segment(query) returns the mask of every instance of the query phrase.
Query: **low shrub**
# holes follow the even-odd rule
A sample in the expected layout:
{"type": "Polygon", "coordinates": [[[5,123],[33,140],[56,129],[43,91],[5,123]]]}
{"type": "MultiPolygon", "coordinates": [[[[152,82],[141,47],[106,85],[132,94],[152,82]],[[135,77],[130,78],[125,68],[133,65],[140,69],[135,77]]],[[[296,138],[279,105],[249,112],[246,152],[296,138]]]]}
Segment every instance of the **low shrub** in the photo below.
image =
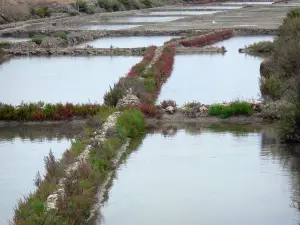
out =
{"type": "Polygon", "coordinates": [[[144,113],[143,114],[149,117],[156,117],[158,113],[157,109],[155,105],[150,103],[145,102],[143,103],[139,106],[140,110],[144,113]]]}
{"type": "Polygon", "coordinates": [[[179,42],[179,43],[185,47],[194,47],[192,46],[202,47],[208,45],[210,45],[223,40],[231,38],[234,34],[233,30],[229,30],[221,30],[217,31],[207,34],[202,35],[197,39],[192,40],[188,41],[183,40],[179,42]]]}
{"type": "Polygon", "coordinates": [[[274,46],[272,41],[260,41],[262,42],[258,42],[250,45],[246,47],[250,52],[257,53],[269,53],[274,51],[274,46]]]}
{"type": "Polygon", "coordinates": [[[32,10],[31,13],[39,16],[40,17],[44,18],[46,17],[50,17],[51,15],[50,9],[46,6],[44,7],[39,7],[32,10]]]}
{"type": "Polygon", "coordinates": [[[111,12],[114,11],[123,11],[127,9],[125,7],[122,3],[117,0],[98,0],[97,2],[99,6],[100,7],[106,10],[107,11],[111,12]]]}
{"type": "Polygon", "coordinates": [[[65,104],[46,104],[42,103],[37,103],[23,104],[17,107],[10,105],[4,104],[0,104],[0,120],[6,120],[29,121],[33,121],[56,120],[70,120],[76,117],[86,117],[89,115],[94,115],[101,112],[102,108],[107,108],[96,104],[80,104],[74,105],[69,103],[65,104]]]}
{"type": "Polygon", "coordinates": [[[105,105],[115,107],[120,99],[121,99],[124,94],[126,90],[122,89],[122,87],[120,85],[116,84],[115,83],[113,89],[111,86],[109,91],[105,93],[104,98],[104,103],[105,105]]]}
{"type": "Polygon", "coordinates": [[[67,33],[64,31],[58,31],[54,33],[53,32],[52,36],[62,38],[60,39],[67,40],[67,33]]]}
{"type": "Polygon", "coordinates": [[[229,105],[214,104],[210,106],[208,110],[208,114],[212,116],[219,116],[222,118],[227,118],[233,115],[251,115],[253,114],[253,110],[250,104],[246,102],[243,102],[238,101],[234,102],[229,105]]]}
{"type": "Polygon", "coordinates": [[[288,22],[290,19],[300,18],[300,8],[293,8],[295,9],[291,9],[286,15],[285,20],[284,18],[284,23],[288,22]]]}
{"type": "Polygon", "coordinates": [[[118,136],[122,139],[126,137],[134,138],[137,137],[145,132],[144,116],[143,115],[141,111],[137,109],[128,109],[124,111],[120,114],[122,115],[118,117],[117,122],[117,132],[118,136]]]}
{"type": "Polygon", "coordinates": [[[10,43],[8,42],[0,42],[0,50],[2,48],[6,48],[10,47],[10,43]]]}
{"type": "Polygon", "coordinates": [[[152,60],[154,56],[156,48],[158,48],[155,46],[152,46],[148,47],[144,55],[142,60],[138,63],[132,67],[128,74],[125,76],[128,78],[134,78],[140,76],[152,60]]]}
{"type": "Polygon", "coordinates": [[[32,37],[31,36],[31,41],[39,45],[40,45],[45,37],[46,36],[40,35],[36,35],[32,37]]]}

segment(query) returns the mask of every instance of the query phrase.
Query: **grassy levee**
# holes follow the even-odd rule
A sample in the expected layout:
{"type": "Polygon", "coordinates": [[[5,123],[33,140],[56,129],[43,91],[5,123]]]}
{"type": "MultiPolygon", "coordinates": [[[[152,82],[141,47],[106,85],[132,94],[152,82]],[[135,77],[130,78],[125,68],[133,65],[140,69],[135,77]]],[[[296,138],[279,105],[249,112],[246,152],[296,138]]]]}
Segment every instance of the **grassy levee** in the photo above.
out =
{"type": "Polygon", "coordinates": [[[14,106],[7,104],[0,104],[0,120],[9,121],[50,121],[71,120],[75,118],[87,118],[87,116],[93,116],[102,111],[103,106],[96,104],[73,104],[69,103],[63,104],[60,103],[56,104],[46,104],[42,102],[34,103],[22,104],[19,106],[14,106]]]}
{"type": "Polygon", "coordinates": [[[72,143],[72,147],[65,152],[61,160],[56,160],[51,152],[45,159],[45,165],[46,173],[43,179],[38,175],[35,181],[37,189],[27,197],[21,200],[15,210],[15,214],[12,223],[17,225],[32,224],[30,225],[51,224],[56,225],[83,224],[89,218],[91,209],[95,201],[95,196],[98,190],[99,185],[107,178],[107,174],[114,169],[117,163],[116,158],[121,147],[129,138],[135,140],[144,134],[145,130],[144,117],[140,110],[136,109],[126,109],[122,111],[115,122],[114,126],[101,127],[103,123],[114,110],[108,107],[106,110],[89,119],[85,131],[77,141],[72,143]],[[70,170],[70,165],[74,164],[89,143],[92,147],[88,153],[87,160],[79,160],[76,169],[70,170]],[[50,208],[47,204],[48,197],[56,191],[58,197],[54,207],[50,208]],[[105,129],[106,136],[99,145],[92,142],[96,139],[97,134],[105,129]],[[63,181],[63,186],[60,182],[63,181]]]}

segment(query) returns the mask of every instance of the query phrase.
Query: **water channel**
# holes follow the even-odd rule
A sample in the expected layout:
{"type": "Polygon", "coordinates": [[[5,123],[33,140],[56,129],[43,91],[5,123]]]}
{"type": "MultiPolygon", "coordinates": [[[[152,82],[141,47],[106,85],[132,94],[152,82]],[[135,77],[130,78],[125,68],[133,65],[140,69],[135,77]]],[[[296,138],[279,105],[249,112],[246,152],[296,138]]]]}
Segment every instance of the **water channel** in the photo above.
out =
{"type": "Polygon", "coordinates": [[[129,71],[131,67],[139,61],[142,57],[130,56],[112,56],[74,57],[62,56],[64,57],[26,57],[14,58],[7,62],[0,65],[0,102],[14,105],[18,105],[22,102],[35,102],[42,101],[48,103],[70,102],[73,103],[103,103],[103,97],[110,87],[129,71]]]}
{"type": "Polygon", "coordinates": [[[55,157],[60,158],[65,150],[70,147],[71,141],[75,134],[81,131],[81,126],[73,126],[66,124],[62,126],[42,126],[28,127],[24,126],[8,127],[0,127],[0,156],[1,160],[0,169],[0,197],[1,201],[0,208],[0,224],[8,224],[9,219],[11,222],[14,212],[14,208],[20,198],[30,195],[28,194],[35,190],[33,179],[34,179],[38,171],[39,171],[42,177],[44,173],[44,157],[48,155],[51,148],[55,157]]]}
{"type": "Polygon", "coordinates": [[[102,24],[98,25],[91,25],[79,27],[74,27],[74,28],[82,30],[120,30],[134,28],[141,26],[139,25],[128,25],[112,24],[102,24]]]}
{"type": "Polygon", "coordinates": [[[202,54],[180,55],[175,55],[175,62],[173,72],[167,82],[163,87],[159,97],[158,102],[165,100],[171,99],[176,101],[178,105],[182,105],[188,102],[195,101],[199,101],[204,104],[219,103],[224,101],[245,100],[259,99],[259,67],[262,60],[260,57],[256,57],[244,54],[238,53],[238,49],[255,42],[266,40],[272,40],[273,36],[249,36],[245,37],[241,36],[229,39],[215,44],[217,46],[223,46],[229,51],[224,54],[202,54]]]}
{"type": "Polygon", "coordinates": [[[205,10],[201,11],[187,11],[181,10],[183,11],[160,11],[152,12],[149,14],[154,15],[200,15],[213,14],[221,11],[203,11],[205,10]]]}
{"type": "Polygon", "coordinates": [[[125,163],[120,166],[118,170],[107,200],[101,209],[102,217],[98,224],[110,225],[151,224],[163,225],[167,224],[178,225],[184,224],[195,225],[201,224],[214,225],[232,224],[257,225],[271,224],[276,225],[297,225],[300,221],[300,212],[292,206],[299,202],[299,192],[300,146],[290,147],[278,144],[272,133],[255,128],[245,129],[245,127],[235,128],[204,128],[200,126],[183,129],[171,129],[148,134],[138,149],[131,154],[125,163]]]}
{"type": "Polygon", "coordinates": [[[110,18],[106,21],[111,23],[115,22],[130,23],[149,23],[164,22],[168,22],[183,18],[185,17],[179,16],[170,16],[162,17],[158,16],[148,17],[128,16],[130,17],[126,17],[110,18]]]}
{"type": "Polygon", "coordinates": [[[243,7],[241,6],[232,6],[216,5],[207,5],[209,6],[205,5],[207,6],[201,5],[196,5],[192,6],[189,6],[185,8],[194,9],[217,9],[215,10],[222,9],[239,9],[243,7]]]}

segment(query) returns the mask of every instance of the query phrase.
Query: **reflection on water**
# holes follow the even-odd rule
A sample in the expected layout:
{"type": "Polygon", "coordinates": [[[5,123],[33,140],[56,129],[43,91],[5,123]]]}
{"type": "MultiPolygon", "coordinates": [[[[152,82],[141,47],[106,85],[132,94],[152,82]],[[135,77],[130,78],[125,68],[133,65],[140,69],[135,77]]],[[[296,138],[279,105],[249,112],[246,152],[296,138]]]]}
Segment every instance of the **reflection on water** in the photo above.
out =
{"type": "Polygon", "coordinates": [[[294,155],[283,145],[279,145],[271,134],[256,128],[237,129],[233,128],[229,132],[223,127],[189,128],[194,131],[192,135],[184,130],[173,128],[171,136],[155,132],[147,135],[142,144],[135,152],[130,155],[126,163],[120,166],[116,179],[109,194],[109,199],[104,204],[101,210],[103,217],[102,223],[106,225],[153,224],[211,224],[215,225],[222,224],[244,224],[248,225],[259,224],[292,225],[300,222],[300,215],[298,210],[292,206],[294,201],[295,190],[299,190],[298,177],[299,167],[295,170],[290,170],[297,164],[299,158],[294,155]],[[278,148],[283,150],[278,152],[278,148]]]}
{"type": "Polygon", "coordinates": [[[223,54],[175,55],[175,61],[174,68],[171,76],[163,87],[160,95],[158,101],[171,99],[176,101],[180,105],[193,101],[199,101],[205,104],[227,101],[233,101],[238,99],[247,100],[255,99],[259,98],[259,76],[260,78],[259,67],[262,59],[261,58],[238,53],[238,49],[255,42],[266,40],[272,40],[273,36],[250,36],[246,37],[235,37],[225,41],[219,42],[215,45],[225,47],[229,51],[223,54]]]}
{"type": "Polygon", "coordinates": [[[33,128],[27,127],[1,128],[0,131],[0,157],[1,161],[0,166],[0,197],[1,201],[0,206],[0,224],[8,224],[8,220],[12,219],[15,207],[19,198],[26,196],[35,189],[34,186],[33,181],[38,171],[43,175],[44,173],[44,157],[48,155],[51,148],[56,158],[60,158],[65,150],[70,147],[70,138],[73,138],[76,130],[78,133],[78,128],[74,127],[74,130],[67,131],[65,126],[56,127],[44,126],[44,129],[40,127],[33,128]]]}
{"type": "Polygon", "coordinates": [[[202,10],[204,11],[162,11],[152,12],[149,14],[156,15],[182,15],[180,14],[185,15],[198,15],[213,14],[221,11],[206,11],[202,10]]]}
{"type": "Polygon", "coordinates": [[[84,43],[77,46],[82,48],[86,47],[87,44],[96,48],[110,48],[111,46],[119,48],[128,48],[143,47],[147,47],[152,45],[159,46],[163,45],[163,43],[177,36],[132,36],[128,37],[112,37],[102,38],[89,42],[84,43]]]}
{"type": "Polygon", "coordinates": [[[112,85],[128,72],[132,65],[136,64],[142,57],[130,56],[94,56],[92,57],[28,57],[14,58],[6,63],[0,65],[0,102],[16,105],[20,104],[22,101],[27,102],[34,102],[43,101],[47,103],[71,102],[72,103],[102,103],[104,94],[109,90],[109,86],[112,85]]]}

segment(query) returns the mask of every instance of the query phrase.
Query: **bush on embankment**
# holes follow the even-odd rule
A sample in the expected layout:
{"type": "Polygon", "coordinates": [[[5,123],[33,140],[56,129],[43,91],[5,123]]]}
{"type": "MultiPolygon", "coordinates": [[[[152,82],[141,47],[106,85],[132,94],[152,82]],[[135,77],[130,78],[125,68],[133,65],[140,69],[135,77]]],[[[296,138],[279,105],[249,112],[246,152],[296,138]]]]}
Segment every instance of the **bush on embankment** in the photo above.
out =
{"type": "Polygon", "coordinates": [[[90,215],[91,210],[99,187],[107,178],[109,172],[115,169],[115,160],[120,148],[125,142],[128,137],[133,138],[138,138],[144,134],[145,128],[143,114],[137,109],[124,110],[117,120],[117,129],[110,132],[106,140],[99,146],[93,147],[90,152],[87,161],[80,164],[77,170],[73,171],[67,177],[65,170],[84,149],[87,144],[89,144],[91,136],[99,128],[96,124],[102,124],[111,111],[110,107],[105,109],[103,117],[102,112],[93,118],[96,122],[94,126],[88,126],[84,135],[73,143],[71,148],[65,152],[61,160],[56,160],[51,152],[48,157],[45,157],[45,162],[46,174],[43,180],[39,175],[35,181],[35,184],[37,188],[34,192],[24,199],[20,200],[16,208],[12,224],[17,225],[22,225],[26,224],[35,225],[47,224],[56,225],[85,224],[90,215]],[[58,189],[58,181],[65,177],[64,184],[64,194],[59,196],[55,209],[47,210],[45,202],[48,196],[58,189]]]}
{"type": "Polygon", "coordinates": [[[234,34],[233,30],[228,29],[226,30],[221,30],[217,31],[207,34],[202,35],[197,39],[195,39],[187,41],[183,40],[179,42],[179,43],[185,47],[202,47],[204,46],[213,44],[217,42],[231,38],[234,34]]]}
{"type": "Polygon", "coordinates": [[[64,104],[51,104],[37,103],[23,104],[17,107],[11,105],[5,104],[0,104],[0,120],[13,121],[13,120],[18,121],[39,121],[52,120],[56,121],[63,120],[70,120],[75,117],[84,118],[90,115],[95,115],[100,111],[103,106],[95,104],[77,104],[75,105],[70,103],[64,104]]]}
{"type": "Polygon", "coordinates": [[[175,46],[167,46],[162,49],[162,54],[155,64],[145,73],[144,72],[146,68],[152,60],[154,56],[154,52],[155,48],[152,46],[148,48],[148,49],[144,56],[142,61],[133,67],[127,75],[119,80],[110,91],[105,94],[104,99],[104,104],[112,106],[116,106],[119,99],[123,97],[130,88],[131,92],[138,97],[142,103],[153,104],[155,101],[162,85],[167,79],[170,75],[172,71],[174,60],[175,50],[175,46]]]}
{"type": "Polygon", "coordinates": [[[243,102],[237,101],[228,105],[216,104],[211,105],[208,110],[208,114],[211,116],[219,116],[222,118],[227,118],[231,116],[238,115],[248,115],[246,116],[252,115],[254,111],[251,106],[248,102],[243,102]]]}
{"type": "Polygon", "coordinates": [[[262,42],[257,42],[250,45],[245,48],[247,52],[252,53],[270,53],[274,51],[274,45],[272,41],[260,41],[262,42]]]}
{"type": "Polygon", "coordinates": [[[282,26],[280,28],[277,36],[274,41],[274,51],[267,63],[267,67],[265,68],[260,81],[260,88],[264,98],[274,100],[272,101],[280,102],[279,109],[277,110],[278,118],[280,118],[279,125],[280,136],[285,140],[289,140],[295,133],[299,133],[300,129],[300,65],[299,61],[300,55],[300,8],[292,9],[287,15],[282,26]]]}
{"type": "Polygon", "coordinates": [[[146,68],[152,60],[154,56],[156,48],[158,48],[155,46],[149,46],[147,50],[143,57],[142,61],[134,65],[126,76],[128,78],[135,78],[139,76],[146,68]]]}
{"type": "Polygon", "coordinates": [[[104,9],[109,12],[118,11],[133,10],[138,9],[151,8],[156,6],[156,4],[150,0],[98,0],[97,2],[98,6],[104,9]]]}

